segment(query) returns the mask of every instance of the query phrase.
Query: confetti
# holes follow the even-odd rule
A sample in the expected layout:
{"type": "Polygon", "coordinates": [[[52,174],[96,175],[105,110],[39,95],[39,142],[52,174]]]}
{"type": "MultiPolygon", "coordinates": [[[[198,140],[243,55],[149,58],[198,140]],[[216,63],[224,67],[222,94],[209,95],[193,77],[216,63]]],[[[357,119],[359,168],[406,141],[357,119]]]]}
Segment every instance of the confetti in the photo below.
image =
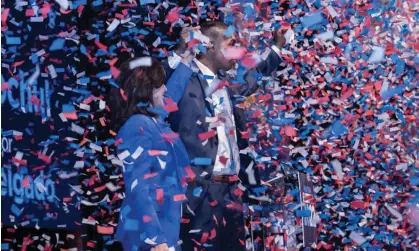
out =
{"type": "MultiPolygon", "coordinates": [[[[2,170],[7,177],[13,177],[29,192],[33,189],[35,199],[21,204],[13,201],[19,196],[2,196],[3,227],[16,231],[21,227],[60,229],[92,225],[100,235],[87,241],[89,247],[112,250],[113,230],[118,224],[117,213],[123,200],[122,171],[126,161],[151,154],[160,166],[165,166],[167,154],[159,150],[146,151],[136,146],[126,152],[117,152],[116,147],[125,144],[115,138],[118,132],[112,129],[107,100],[110,88],[118,88],[119,66],[127,58],[140,55],[140,59],[131,62],[130,68],[151,66],[151,58],[166,58],[177,44],[176,28],[220,18],[229,26],[224,35],[235,39],[239,46],[223,51],[227,59],[239,60],[232,85],[241,85],[248,71],[268,56],[272,30],[279,28],[285,30],[286,45],[281,49],[281,63],[271,77],[250,73],[263,86],[251,97],[240,97],[235,105],[244,109],[248,128],[241,134],[250,140],[250,147],[242,152],[256,159],[254,166],[245,170],[254,184],[257,169],[264,185],[244,189],[255,197],[280,201],[280,185],[270,182],[287,173],[286,188],[295,186],[292,176],[297,171],[310,174],[314,187],[315,197],[305,196],[303,201],[312,201],[318,215],[317,242],[313,245],[318,249],[417,249],[414,218],[418,195],[417,150],[418,50],[417,6],[411,1],[397,1],[384,4],[379,1],[360,2],[352,1],[341,2],[291,1],[285,5],[274,1],[267,7],[259,1],[235,4],[227,1],[199,2],[185,6],[151,0],[125,1],[109,4],[105,1],[77,1],[58,0],[50,2],[40,1],[29,4],[22,1],[2,6],[2,30],[4,41],[2,48],[2,110],[7,119],[2,126],[2,170]],[[55,183],[56,199],[37,201],[35,193],[50,190],[55,183]],[[87,217],[73,216],[74,212],[83,213],[82,206],[94,207],[87,217]],[[9,167],[18,168],[24,173],[8,173],[9,167]],[[44,178],[36,180],[42,170],[44,178]],[[75,177],[76,182],[69,181],[69,177],[75,177]]],[[[282,209],[260,203],[246,208],[255,231],[259,223],[279,230],[249,242],[249,249],[300,248],[297,237],[308,211],[300,206],[298,190],[285,190],[284,207],[295,220],[279,218],[282,209]],[[256,217],[252,213],[267,212],[276,217],[256,217]]],[[[34,234],[23,242],[10,237],[14,233],[6,231],[7,237],[2,238],[2,249],[76,250],[78,245],[65,246],[77,237],[58,233],[34,234]]],[[[211,44],[210,39],[197,30],[188,36],[188,47],[205,52],[211,44]]],[[[141,219],[126,219],[122,224],[126,230],[138,231],[141,219]]],[[[191,164],[200,166],[211,165],[211,158],[194,158],[191,164]]],[[[189,179],[204,178],[208,173],[195,174],[190,167],[184,167],[189,179]]],[[[206,232],[204,247],[218,234],[216,228],[206,232]]],[[[169,112],[177,111],[174,101],[163,108],[169,112]]],[[[156,238],[142,236],[144,242],[154,246],[156,238]]],[[[218,122],[216,118],[208,120],[200,118],[199,125],[218,122]]],[[[199,187],[193,190],[193,196],[201,196],[204,188],[199,187]]],[[[121,97],[128,101],[131,92],[120,90],[121,97]]],[[[144,179],[157,178],[158,172],[144,174],[144,179]]],[[[165,141],[177,140],[177,135],[164,135],[165,141]]],[[[217,136],[205,131],[201,139],[217,136]]],[[[158,201],[164,197],[158,189],[155,195],[158,201]]],[[[121,214],[128,214],[131,209],[121,208],[121,214]]],[[[220,218],[220,226],[228,223],[220,218]]],[[[199,228],[195,234],[204,235],[199,228]]],[[[139,102],[138,107],[149,106],[139,102]]]]}
{"type": "Polygon", "coordinates": [[[130,69],[134,69],[138,67],[145,67],[143,66],[150,67],[152,65],[152,61],[150,57],[144,57],[134,60],[130,61],[129,66],[130,69]]]}

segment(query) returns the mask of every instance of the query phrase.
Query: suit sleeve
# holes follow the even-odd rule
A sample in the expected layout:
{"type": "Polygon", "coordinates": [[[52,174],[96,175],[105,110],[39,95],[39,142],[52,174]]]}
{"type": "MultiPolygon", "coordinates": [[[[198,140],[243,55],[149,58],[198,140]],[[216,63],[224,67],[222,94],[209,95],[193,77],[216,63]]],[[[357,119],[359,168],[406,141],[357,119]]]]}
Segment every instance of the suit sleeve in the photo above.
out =
{"type": "Polygon", "coordinates": [[[184,91],[188,84],[190,80],[192,74],[192,70],[187,66],[185,64],[181,63],[175,70],[170,77],[166,84],[167,92],[165,93],[165,97],[168,98],[172,99],[176,104],[179,103],[179,102],[183,95],[184,91]]]}
{"type": "Polygon", "coordinates": [[[124,160],[134,163],[128,166],[131,170],[125,170],[124,174],[126,197],[130,200],[128,203],[130,210],[136,210],[137,219],[126,219],[125,224],[128,224],[127,228],[132,228],[132,225],[138,225],[138,242],[134,243],[141,248],[149,249],[153,246],[145,242],[147,238],[150,240],[157,236],[155,241],[156,245],[167,242],[165,236],[164,231],[160,223],[150,195],[150,187],[152,184],[153,167],[157,166],[156,156],[150,156],[149,151],[152,147],[153,134],[150,128],[154,125],[147,119],[136,120],[134,124],[136,128],[142,128],[142,130],[135,130],[126,137],[122,138],[127,141],[127,148],[131,156],[124,160]]]}
{"type": "Polygon", "coordinates": [[[258,81],[258,75],[262,74],[263,76],[267,76],[271,74],[277,68],[281,61],[278,53],[273,50],[272,49],[266,60],[265,60],[258,64],[256,68],[251,69],[244,74],[244,79],[243,83],[239,86],[230,88],[234,96],[235,95],[248,96],[252,94],[259,88],[258,81]]]}
{"type": "Polygon", "coordinates": [[[179,133],[181,139],[187,150],[188,155],[191,160],[198,157],[207,158],[213,153],[213,142],[210,141],[203,145],[203,141],[199,140],[199,134],[209,131],[205,121],[205,116],[211,116],[206,114],[205,102],[201,88],[198,84],[191,82],[185,90],[185,92],[179,104],[179,111],[171,115],[169,121],[171,124],[174,131],[179,133]]]}

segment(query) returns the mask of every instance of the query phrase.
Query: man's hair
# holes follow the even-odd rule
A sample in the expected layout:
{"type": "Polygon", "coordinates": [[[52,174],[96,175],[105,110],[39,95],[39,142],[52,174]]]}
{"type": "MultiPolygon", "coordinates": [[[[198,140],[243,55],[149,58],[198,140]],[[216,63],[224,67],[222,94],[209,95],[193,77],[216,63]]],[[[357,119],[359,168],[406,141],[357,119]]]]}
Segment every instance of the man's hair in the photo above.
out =
{"type": "Polygon", "coordinates": [[[218,21],[209,21],[211,22],[207,22],[200,25],[200,29],[203,35],[207,36],[208,37],[212,40],[214,41],[218,39],[220,35],[223,35],[225,30],[228,28],[228,24],[227,26],[225,23],[218,21]]]}
{"type": "MultiPolygon", "coordinates": [[[[218,21],[209,21],[211,22],[206,22],[202,24],[200,24],[200,30],[202,34],[210,38],[211,42],[214,43],[218,40],[220,36],[224,35],[224,31],[229,27],[225,23],[218,21]]],[[[200,53],[197,55],[197,59],[201,59],[204,53],[200,53]]]]}

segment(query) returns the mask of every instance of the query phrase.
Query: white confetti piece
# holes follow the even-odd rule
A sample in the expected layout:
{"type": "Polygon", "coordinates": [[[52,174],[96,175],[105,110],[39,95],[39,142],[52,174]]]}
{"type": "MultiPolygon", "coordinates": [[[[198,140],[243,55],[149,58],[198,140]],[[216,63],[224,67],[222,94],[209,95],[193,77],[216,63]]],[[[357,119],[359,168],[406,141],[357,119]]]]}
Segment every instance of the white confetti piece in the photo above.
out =
{"type": "Polygon", "coordinates": [[[331,163],[336,172],[337,178],[338,176],[339,180],[342,180],[343,178],[343,174],[342,167],[341,163],[337,160],[333,160],[331,163]]]}
{"type": "Polygon", "coordinates": [[[384,60],[385,53],[385,49],[382,47],[374,47],[374,50],[371,55],[369,59],[368,58],[368,63],[378,63],[384,60]]]}
{"type": "Polygon", "coordinates": [[[165,169],[166,165],[166,162],[161,160],[158,156],[157,158],[160,165],[161,169],[165,169]]]}
{"type": "Polygon", "coordinates": [[[131,70],[136,68],[139,67],[145,67],[143,66],[150,67],[152,65],[152,61],[151,57],[143,57],[130,61],[129,66],[131,70]]]}
{"type": "Polygon", "coordinates": [[[338,62],[337,58],[333,57],[322,57],[320,60],[320,62],[328,64],[334,64],[334,65],[338,64],[338,62]]]}
{"type": "Polygon", "coordinates": [[[317,38],[321,39],[325,41],[330,40],[334,38],[334,34],[333,31],[326,31],[328,32],[324,32],[318,35],[317,38]]]}
{"type": "Polygon", "coordinates": [[[120,20],[116,18],[114,19],[113,19],[112,23],[108,26],[107,31],[110,32],[114,31],[118,26],[120,24],[120,20]]]}
{"type": "Polygon", "coordinates": [[[85,129],[73,123],[71,125],[71,130],[81,135],[84,133],[85,129]]]}
{"type": "Polygon", "coordinates": [[[403,217],[398,210],[397,210],[388,204],[386,202],[385,205],[387,209],[395,218],[397,218],[398,221],[402,221],[403,219],[403,217]]]}
{"type": "Polygon", "coordinates": [[[140,146],[139,145],[135,151],[131,156],[133,159],[137,159],[142,153],[144,150],[145,149],[140,146]]]}
{"type": "Polygon", "coordinates": [[[155,237],[151,239],[147,238],[146,237],[145,243],[149,244],[150,245],[156,245],[156,242],[155,242],[157,238],[158,237],[155,237]]]}
{"type": "Polygon", "coordinates": [[[132,192],[134,188],[138,185],[138,179],[136,179],[132,182],[131,187],[131,192],[132,192]]]}
{"type": "Polygon", "coordinates": [[[75,166],[74,164],[74,168],[79,169],[84,167],[84,161],[76,161],[75,166]]]}
{"type": "Polygon", "coordinates": [[[153,47],[156,47],[161,44],[161,39],[159,36],[153,43],[153,47]]]}
{"type": "Polygon", "coordinates": [[[355,232],[351,232],[350,236],[349,236],[353,241],[359,245],[361,245],[367,241],[367,239],[361,235],[355,232]]]}
{"type": "Polygon", "coordinates": [[[60,113],[58,114],[60,118],[63,122],[67,122],[68,121],[64,114],[62,113],[60,113]]]}
{"type": "Polygon", "coordinates": [[[119,160],[123,160],[129,156],[130,156],[130,152],[127,150],[126,150],[122,152],[117,155],[117,156],[119,160]]]}
{"type": "Polygon", "coordinates": [[[48,68],[47,66],[50,76],[51,74],[51,78],[53,79],[57,77],[57,72],[56,74],[55,67],[52,65],[48,65],[48,68]]]}
{"type": "Polygon", "coordinates": [[[61,9],[66,10],[69,8],[69,1],[67,0],[55,0],[55,3],[56,1],[59,5],[61,9]]]}
{"type": "Polygon", "coordinates": [[[338,16],[338,14],[334,8],[330,5],[326,7],[329,13],[332,17],[333,18],[338,16]]]}
{"type": "Polygon", "coordinates": [[[85,219],[82,219],[82,224],[95,225],[96,225],[96,221],[95,220],[87,219],[83,218],[85,219]]]}
{"type": "Polygon", "coordinates": [[[96,151],[102,152],[102,147],[99,146],[93,143],[90,143],[89,146],[90,148],[96,151]]]}

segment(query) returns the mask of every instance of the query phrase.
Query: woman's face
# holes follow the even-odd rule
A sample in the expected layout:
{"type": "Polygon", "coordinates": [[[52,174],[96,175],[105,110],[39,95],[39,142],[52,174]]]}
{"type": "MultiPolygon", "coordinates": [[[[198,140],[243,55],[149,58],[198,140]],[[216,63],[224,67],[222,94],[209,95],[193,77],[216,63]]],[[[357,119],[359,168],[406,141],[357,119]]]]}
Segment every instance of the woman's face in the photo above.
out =
{"type": "Polygon", "coordinates": [[[164,107],[163,97],[167,90],[166,86],[163,84],[162,86],[158,88],[153,90],[153,105],[156,107],[164,107]]]}

